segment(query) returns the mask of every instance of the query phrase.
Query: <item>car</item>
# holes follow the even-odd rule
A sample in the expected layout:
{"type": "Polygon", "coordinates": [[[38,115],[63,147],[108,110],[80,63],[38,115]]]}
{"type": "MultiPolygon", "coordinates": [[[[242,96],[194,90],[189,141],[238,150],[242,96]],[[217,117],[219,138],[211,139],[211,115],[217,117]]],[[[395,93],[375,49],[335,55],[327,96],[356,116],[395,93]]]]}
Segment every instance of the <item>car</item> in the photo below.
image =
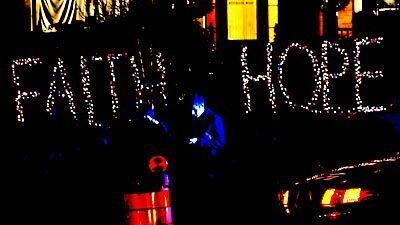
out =
{"type": "Polygon", "coordinates": [[[400,176],[400,153],[398,152],[387,157],[373,160],[354,162],[320,173],[314,175],[305,179],[295,181],[281,190],[277,195],[276,201],[280,213],[280,224],[362,224],[366,223],[370,224],[374,223],[379,224],[391,224],[398,219],[398,208],[400,197],[399,193],[400,187],[398,180],[400,176]]]}

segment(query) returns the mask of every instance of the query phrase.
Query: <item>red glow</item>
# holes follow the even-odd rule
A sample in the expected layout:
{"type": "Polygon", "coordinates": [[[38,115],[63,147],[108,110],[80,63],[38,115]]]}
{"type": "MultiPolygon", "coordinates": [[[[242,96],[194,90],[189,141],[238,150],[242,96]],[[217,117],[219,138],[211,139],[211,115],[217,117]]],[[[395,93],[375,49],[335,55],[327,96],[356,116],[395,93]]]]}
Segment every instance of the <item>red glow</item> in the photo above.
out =
{"type": "Polygon", "coordinates": [[[213,38],[215,43],[216,41],[217,36],[216,31],[217,26],[216,13],[216,5],[214,0],[212,4],[212,9],[206,16],[206,27],[213,27],[214,31],[213,38]]]}
{"type": "Polygon", "coordinates": [[[323,37],[325,32],[324,21],[324,14],[321,10],[319,13],[319,34],[322,38],[323,37]]]}
{"type": "Polygon", "coordinates": [[[151,158],[149,162],[149,168],[151,172],[162,172],[166,171],[168,167],[168,163],[165,157],[161,156],[155,156],[151,158]]]}
{"type": "Polygon", "coordinates": [[[124,197],[125,202],[129,211],[127,214],[127,219],[128,225],[156,225],[161,224],[168,225],[172,225],[172,215],[170,203],[170,194],[168,189],[166,189],[158,192],[154,192],[137,194],[125,194],[124,197]]]}
{"type": "Polygon", "coordinates": [[[340,215],[341,217],[341,213],[339,212],[334,212],[330,213],[326,216],[332,220],[336,220],[340,215]]]}
{"type": "Polygon", "coordinates": [[[366,190],[362,190],[360,194],[360,201],[366,200],[372,197],[373,195],[374,194],[370,191],[366,190]]]}

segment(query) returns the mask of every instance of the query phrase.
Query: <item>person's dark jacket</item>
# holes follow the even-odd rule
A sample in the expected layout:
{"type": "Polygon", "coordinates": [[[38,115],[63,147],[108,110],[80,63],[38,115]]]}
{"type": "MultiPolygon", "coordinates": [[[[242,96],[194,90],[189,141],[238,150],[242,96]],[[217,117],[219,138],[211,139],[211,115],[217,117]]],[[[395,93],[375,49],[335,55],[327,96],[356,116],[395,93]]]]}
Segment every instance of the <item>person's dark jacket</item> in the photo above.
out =
{"type": "Polygon", "coordinates": [[[210,109],[206,109],[206,111],[198,118],[194,119],[192,127],[193,132],[193,136],[198,138],[197,144],[202,148],[207,149],[212,155],[216,155],[218,151],[224,147],[225,143],[225,132],[223,122],[221,117],[210,109]]]}

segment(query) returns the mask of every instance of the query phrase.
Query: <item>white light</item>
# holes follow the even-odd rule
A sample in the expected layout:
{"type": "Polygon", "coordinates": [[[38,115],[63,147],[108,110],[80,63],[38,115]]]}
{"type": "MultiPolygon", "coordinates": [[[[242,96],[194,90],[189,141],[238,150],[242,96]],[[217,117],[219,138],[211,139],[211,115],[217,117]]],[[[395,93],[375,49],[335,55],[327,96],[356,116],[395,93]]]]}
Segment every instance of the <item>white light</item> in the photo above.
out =
{"type": "Polygon", "coordinates": [[[57,64],[53,68],[53,70],[50,76],[49,94],[47,99],[46,106],[46,110],[49,114],[53,116],[53,114],[55,107],[55,100],[57,93],[61,93],[61,99],[67,98],[68,102],[68,108],[74,119],[76,121],[78,120],[75,103],[74,102],[74,98],[72,89],[67,79],[67,75],[65,67],[64,69],[64,64],[62,59],[58,57],[57,64]],[[61,87],[59,87],[59,82],[61,79],[61,87]]]}
{"type": "Polygon", "coordinates": [[[316,105],[320,91],[318,88],[321,87],[320,70],[320,66],[317,58],[314,54],[312,50],[310,50],[307,46],[296,43],[292,43],[287,47],[279,57],[278,70],[278,83],[285,100],[284,100],[287,105],[292,109],[300,109],[311,112],[316,113],[319,111],[314,109],[316,105]],[[311,98],[305,105],[301,105],[297,103],[293,102],[287,88],[286,80],[284,78],[284,68],[288,54],[292,49],[297,49],[306,53],[311,60],[312,64],[314,81],[316,87],[313,92],[311,98]]]}
{"type": "Polygon", "coordinates": [[[273,47],[269,42],[266,47],[266,54],[265,58],[266,62],[266,69],[265,74],[260,75],[256,76],[251,76],[250,73],[247,62],[247,46],[242,45],[241,62],[242,86],[243,92],[245,99],[244,105],[246,108],[246,113],[253,111],[249,83],[251,81],[256,83],[260,82],[268,87],[269,95],[268,100],[271,105],[273,112],[276,113],[275,95],[275,91],[274,87],[272,83],[272,55],[273,47]]]}
{"type": "Polygon", "coordinates": [[[30,99],[35,99],[41,94],[37,91],[22,91],[21,88],[21,82],[20,84],[21,77],[17,74],[16,69],[16,67],[20,67],[27,66],[30,68],[34,66],[35,65],[42,64],[42,62],[40,58],[34,57],[26,57],[28,58],[23,58],[14,60],[11,66],[13,82],[17,91],[17,95],[15,99],[16,107],[17,115],[16,113],[17,119],[17,121],[22,124],[25,123],[23,102],[30,99]]]}
{"type": "Polygon", "coordinates": [[[360,88],[362,84],[362,81],[364,78],[375,79],[383,78],[383,70],[367,71],[361,71],[361,64],[360,59],[361,47],[365,46],[374,45],[380,45],[383,41],[383,37],[373,38],[366,37],[364,38],[357,38],[355,41],[354,61],[355,65],[355,77],[356,81],[354,86],[356,98],[357,109],[362,112],[378,112],[387,110],[384,106],[365,106],[363,103],[360,92],[360,88]]]}

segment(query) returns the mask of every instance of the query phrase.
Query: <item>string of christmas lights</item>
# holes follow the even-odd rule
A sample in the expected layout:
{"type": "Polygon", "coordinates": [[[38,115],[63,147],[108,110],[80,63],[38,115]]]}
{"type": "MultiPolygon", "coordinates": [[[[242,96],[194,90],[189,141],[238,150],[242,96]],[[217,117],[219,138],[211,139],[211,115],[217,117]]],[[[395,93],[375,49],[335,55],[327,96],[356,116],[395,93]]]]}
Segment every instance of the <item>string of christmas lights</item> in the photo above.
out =
{"type": "Polygon", "coordinates": [[[110,78],[109,82],[111,99],[112,103],[112,115],[114,119],[120,118],[119,117],[119,99],[118,95],[116,91],[116,76],[117,78],[115,67],[115,62],[119,60],[123,57],[125,58],[127,57],[127,53],[119,53],[117,54],[107,54],[107,61],[109,65],[110,69],[110,78]]]}
{"type": "MultiPolygon", "coordinates": [[[[138,79],[146,77],[144,65],[143,61],[142,52],[139,47],[138,55],[139,59],[139,60],[141,67],[140,72],[142,72],[138,74],[138,79]]],[[[135,104],[139,107],[143,104],[142,93],[142,91],[144,87],[144,86],[141,81],[140,83],[141,83],[139,87],[139,92],[136,92],[137,96],[137,104],[135,104]]]]}
{"type": "Polygon", "coordinates": [[[135,56],[131,56],[130,59],[130,63],[132,71],[132,77],[134,81],[135,87],[136,101],[135,108],[136,106],[137,110],[142,103],[141,94],[141,87],[143,86],[141,83],[140,74],[138,66],[136,62],[135,56]]]}
{"type": "Polygon", "coordinates": [[[53,67],[53,70],[50,76],[50,87],[46,105],[46,110],[49,114],[53,116],[54,115],[55,107],[55,97],[58,96],[62,98],[62,99],[67,98],[68,102],[69,110],[72,115],[74,120],[76,121],[78,120],[75,103],[74,102],[74,98],[72,90],[70,85],[67,80],[67,75],[63,60],[60,58],[58,58],[57,63],[57,65],[53,67]],[[62,85],[61,90],[58,90],[57,81],[59,76],[60,79],[61,77],[61,81],[62,85]]]}
{"type": "Polygon", "coordinates": [[[314,113],[321,113],[321,111],[313,108],[316,104],[318,100],[320,91],[319,87],[322,87],[320,72],[320,65],[317,58],[314,54],[312,50],[309,49],[306,45],[302,45],[298,43],[292,43],[285,49],[279,57],[278,70],[278,83],[281,91],[284,97],[285,103],[292,109],[298,109],[298,108],[314,113]],[[316,88],[313,91],[311,100],[306,103],[306,105],[300,105],[292,101],[287,88],[287,85],[284,78],[284,67],[289,51],[296,49],[306,53],[309,58],[311,59],[313,71],[314,79],[314,83],[316,84],[316,88]]]}
{"type": "MultiPolygon", "coordinates": [[[[138,57],[132,56],[130,58],[131,68],[133,72],[132,73],[133,81],[134,79],[136,98],[136,108],[140,108],[143,104],[145,98],[144,93],[148,93],[149,94],[153,93],[157,89],[159,89],[158,95],[163,97],[164,106],[167,106],[167,97],[166,90],[167,86],[165,61],[162,56],[162,52],[157,52],[155,55],[156,68],[155,71],[160,74],[160,79],[157,84],[150,81],[146,81],[147,84],[143,83],[146,78],[146,74],[145,70],[141,51],[138,51],[138,57]],[[138,66],[137,59],[138,58],[139,64],[138,66]],[[140,64],[140,69],[138,68],[140,64]]],[[[153,60],[150,61],[150,66],[154,65],[153,64],[153,60]]],[[[150,52],[153,53],[153,51],[151,48],[150,52]]]]}
{"type": "MultiPolygon", "coordinates": [[[[329,4],[331,0],[322,0],[321,3],[321,9],[323,10],[327,10],[329,6],[329,4]]],[[[346,1],[338,1],[336,0],[336,7],[335,5],[336,9],[338,9],[343,8],[345,5],[346,1]]]]}
{"type": "MultiPolygon", "coordinates": [[[[85,56],[81,56],[80,64],[81,72],[81,82],[83,86],[82,88],[83,90],[83,94],[85,99],[84,101],[87,108],[88,122],[89,126],[101,127],[103,125],[95,121],[94,99],[93,101],[93,88],[91,82],[91,78],[89,69],[87,63],[88,65],[88,61],[85,56]]],[[[101,59],[97,58],[91,58],[98,61],[101,59]]]]}
{"type": "MultiPolygon", "coordinates": [[[[321,59],[314,55],[313,51],[309,49],[306,45],[302,45],[298,43],[292,43],[279,55],[277,67],[278,72],[278,84],[284,98],[284,102],[288,105],[290,109],[295,110],[299,109],[316,114],[334,114],[348,116],[353,116],[358,113],[378,112],[388,110],[383,106],[364,106],[361,98],[360,89],[363,78],[377,79],[383,77],[383,70],[378,70],[361,72],[360,52],[362,46],[375,45],[382,44],[383,38],[379,37],[373,38],[369,37],[355,40],[355,49],[352,55],[354,58],[354,73],[355,79],[354,90],[356,102],[356,106],[346,108],[338,106],[332,106],[331,81],[344,76],[350,69],[350,57],[346,50],[337,43],[326,41],[322,42],[321,59]],[[284,75],[285,66],[288,55],[291,50],[297,50],[305,53],[311,59],[312,65],[315,88],[312,93],[311,99],[305,104],[298,104],[293,101],[289,93],[284,75]],[[328,66],[329,65],[328,54],[329,51],[336,52],[342,59],[339,70],[334,72],[329,71],[328,66]],[[322,109],[319,109],[320,103],[322,97],[322,109]]],[[[268,44],[266,49],[267,51],[267,75],[259,75],[255,77],[250,75],[250,73],[247,59],[248,47],[244,45],[241,52],[240,59],[241,66],[242,88],[245,97],[244,104],[246,114],[254,110],[252,105],[251,94],[249,83],[251,81],[257,82],[262,81],[266,81],[269,88],[270,95],[269,100],[272,104],[273,112],[276,112],[275,95],[274,85],[271,79],[272,75],[271,63],[272,59],[272,45],[268,44]]]]}
{"type": "MultiPolygon", "coordinates": [[[[354,73],[355,81],[353,86],[355,95],[355,107],[344,108],[332,105],[331,81],[345,76],[350,71],[350,57],[346,50],[337,43],[326,41],[322,43],[320,60],[308,46],[297,43],[292,43],[278,56],[277,71],[277,84],[282,93],[284,102],[293,110],[301,109],[308,112],[320,114],[344,114],[348,115],[361,112],[363,113],[384,111],[387,107],[381,106],[365,106],[361,94],[361,87],[364,78],[378,79],[383,77],[383,70],[368,70],[362,71],[360,58],[362,46],[380,45],[384,42],[382,37],[367,37],[355,39],[355,47],[352,53],[354,64],[354,73]],[[293,51],[300,52],[308,57],[311,62],[315,88],[308,102],[301,104],[294,102],[288,89],[286,73],[288,54],[293,51]],[[330,61],[328,56],[331,51],[339,55],[342,61],[337,71],[329,71],[329,66],[330,61]],[[322,98],[322,109],[320,104],[322,98]]],[[[91,82],[94,76],[91,72],[88,65],[89,61],[96,62],[106,62],[110,69],[110,74],[107,79],[112,106],[112,117],[117,120],[120,115],[120,106],[118,78],[121,75],[117,72],[116,65],[122,59],[127,59],[131,70],[129,74],[133,78],[135,95],[135,108],[140,108],[146,100],[152,100],[157,94],[167,107],[167,94],[166,61],[161,52],[151,48],[144,54],[139,50],[134,56],[130,56],[126,53],[108,53],[105,57],[99,56],[87,57],[81,56],[80,66],[82,88],[88,119],[88,125],[93,126],[102,126],[102,124],[96,121],[94,98],[94,88],[91,82]],[[154,73],[159,76],[155,81],[149,73],[154,73]],[[143,59],[146,54],[150,53],[148,58],[143,59]]],[[[266,45],[265,64],[265,71],[257,75],[250,72],[248,61],[248,46],[242,45],[240,59],[242,87],[246,115],[255,110],[250,86],[251,82],[267,86],[268,93],[267,100],[271,105],[272,110],[275,114],[278,107],[276,103],[276,91],[272,80],[273,72],[273,45],[269,43],[266,45]]],[[[54,115],[55,111],[56,98],[66,99],[69,111],[73,116],[73,120],[78,120],[77,109],[71,85],[68,81],[68,75],[62,59],[58,57],[56,65],[52,69],[50,76],[50,84],[45,109],[50,115],[54,115]]],[[[39,58],[28,57],[12,61],[11,65],[13,82],[17,90],[17,95],[15,99],[17,114],[17,120],[20,124],[25,122],[23,103],[27,100],[39,97],[39,91],[21,91],[21,77],[17,72],[17,67],[32,67],[43,62],[39,58]]]]}
{"type": "Polygon", "coordinates": [[[12,79],[14,84],[17,89],[17,95],[15,99],[16,107],[17,118],[17,122],[21,124],[25,122],[24,112],[24,108],[22,102],[27,100],[36,98],[40,95],[38,91],[23,91],[20,89],[21,85],[20,81],[21,77],[17,74],[16,69],[16,67],[28,66],[30,68],[34,66],[35,65],[42,64],[42,62],[39,58],[35,57],[26,57],[28,58],[24,58],[13,60],[12,63],[11,67],[12,73],[12,79]]]}
{"type": "Polygon", "coordinates": [[[328,4],[329,0],[322,0],[321,3],[321,9],[324,10],[326,9],[328,4]]]}
{"type": "Polygon", "coordinates": [[[363,103],[360,92],[360,86],[361,88],[363,78],[376,79],[383,78],[383,70],[367,71],[361,71],[361,63],[360,59],[361,49],[362,46],[379,45],[383,43],[383,37],[376,37],[372,38],[368,37],[363,38],[359,38],[355,39],[355,49],[353,53],[354,57],[355,73],[355,77],[356,81],[354,86],[356,99],[357,110],[360,112],[378,112],[387,110],[384,106],[364,106],[363,103]]]}
{"type": "Polygon", "coordinates": [[[166,90],[167,86],[166,77],[166,73],[165,60],[162,56],[162,54],[163,53],[159,52],[156,54],[156,58],[157,70],[160,74],[160,81],[159,85],[161,89],[160,94],[161,95],[162,95],[164,103],[164,106],[167,106],[167,99],[166,90]]]}
{"type": "Polygon", "coordinates": [[[271,105],[273,113],[276,113],[275,93],[274,87],[272,83],[272,53],[273,47],[269,42],[266,46],[266,54],[265,58],[266,70],[266,74],[257,75],[256,77],[250,75],[250,72],[248,67],[247,52],[248,47],[243,44],[240,58],[241,64],[242,83],[242,87],[245,98],[245,102],[244,102],[246,114],[253,110],[249,84],[250,81],[257,82],[265,82],[268,88],[269,94],[268,100],[271,105]]]}
{"type": "Polygon", "coordinates": [[[348,54],[345,49],[339,47],[339,44],[328,41],[324,41],[322,44],[321,59],[322,86],[321,88],[322,90],[323,110],[327,113],[335,113],[333,114],[339,113],[343,114],[344,113],[349,113],[353,110],[344,111],[340,106],[336,107],[331,107],[331,100],[330,81],[344,76],[349,68],[350,62],[348,54]],[[328,67],[329,62],[328,57],[328,50],[333,50],[342,56],[343,60],[341,67],[339,72],[329,72],[328,67]]]}

